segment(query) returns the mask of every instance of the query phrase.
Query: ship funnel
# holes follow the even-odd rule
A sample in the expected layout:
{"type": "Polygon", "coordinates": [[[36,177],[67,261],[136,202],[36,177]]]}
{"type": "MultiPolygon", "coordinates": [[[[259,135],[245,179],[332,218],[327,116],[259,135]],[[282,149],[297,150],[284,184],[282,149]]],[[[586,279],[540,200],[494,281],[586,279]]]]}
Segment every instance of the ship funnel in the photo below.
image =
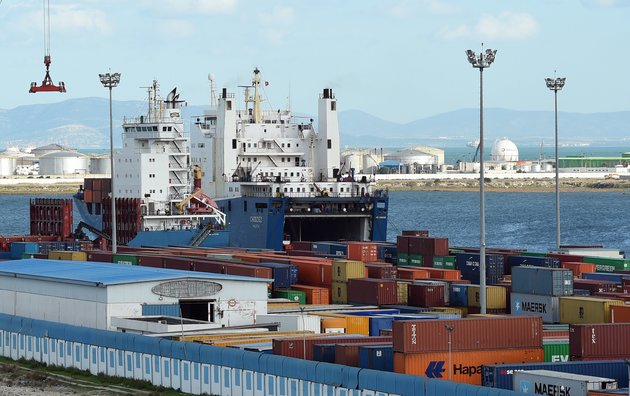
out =
{"type": "Polygon", "coordinates": [[[323,91],[323,98],[326,99],[331,99],[333,95],[332,94],[332,89],[328,88],[325,88],[323,91]]]}

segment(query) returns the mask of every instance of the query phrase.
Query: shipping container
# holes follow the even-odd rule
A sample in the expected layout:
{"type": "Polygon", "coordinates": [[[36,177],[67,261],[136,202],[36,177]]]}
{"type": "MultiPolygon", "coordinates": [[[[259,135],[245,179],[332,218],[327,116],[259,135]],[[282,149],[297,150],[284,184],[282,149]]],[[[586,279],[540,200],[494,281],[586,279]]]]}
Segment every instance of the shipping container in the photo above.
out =
{"type": "Polygon", "coordinates": [[[571,270],[559,268],[552,268],[528,266],[517,266],[512,268],[512,292],[518,293],[554,296],[569,296],[573,294],[573,274],[571,270]]]}
{"type": "Polygon", "coordinates": [[[468,307],[468,287],[471,285],[465,284],[451,284],[449,287],[449,298],[451,306],[455,306],[468,307]]]}
{"type": "Polygon", "coordinates": [[[574,289],[587,290],[591,293],[602,292],[617,292],[617,284],[613,282],[598,280],[592,280],[580,279],[574,278],[574,289]]]}
{"type": "Polygon", "coordinates": [[[366,242],[347,242],[347,257],[349,260],[368,261],[376,261],[378,258],[378,251],[376,243],[366,242]]]}
{"type": "Polygon", "coordinates": [[[297,267],[287,264],[278,263],[270,262],[260,262],[255,264],[255,266],[270,268],[272,270],[273,282],[273,289],[281,289],[290,288],[292,285],[297,283],[297,267]],[[292,273],[295,271],[295,274],[292,273]]]}
{"type": "Polygon", "coordinates": [[[392,323],[394,319],[391,315],[384,315],[380,316],[369,316],[369,336],[376,336],[381,335],[381,330],[388,329],[392,329],[392,323]]]}
{"type": "Polygon", "coordinates": [[[321,304],[325,305],[330,303],[329,291],[330,290],[326,288],[307,285],[293,285],[292,288],[294,290],[301,291],[305,293],[306,301],[307,304],[316,305],[321,304]]]}
{"type": "Polygon", "coordinates": [[[382,371],[393,371],[393,351],[391,345],[363,345],[358,348],[359,358],[359,363],[358,367],[382,371]]]}
{"type": "Polygon", "coordinates": [[[397,271],[398,277],[401,279],[415,280],[416,279],[429,279],[429,272],[427,268],[407,267],[398,265],[397,271]]]}
{"type": "Polygon", "coordinates": [[[337,344],[335,350],[335,363],[338,364],[355,367],[359,367],[359,348],[363,346],[373,345],[376,346],[391,346],[391,343],[383,342],[371,342],[348,344],[342,342],[337,344]]]}
{"type": "Polygon", "coordinates": [[[301,314],[256,314],[255,324],[279,323],[278,331],[283,332],[309,331],[317,334],[321,332],[321,321],[320,317],[315,315],[301,314]]]}
{"type": "Polygon", "coordinates": [[[592,257],[584,257],[583,262],[596,264],[597,272],[613,272],[617,270],[630,270],[630,259],[618,258],[592,257]]]}
{"type": "Polygon", "coordinates": [[[630,359],[630,323],[603,323],[601,324],[588,324],[570,325],[569,330],[570,355],[572,360],[583,360],[587,358],[610,359],[630,359]]]}
{"type": "Polygon", "coordinates": [[[397,304],[397,290],[395,281],[387,280],[364,278],[366,279],[350,279],[348,283],[348,302],[353,303],[376,305],[397,304]]]}
{"type": "Polygon", "coordinates": [[[450,285],[449,281],[441,280],[413,280],[412,284],[420,285],[435,286],[442,286],[441,290],[443,291],[443,297],[444,303],[441,305],[432,305],[432,307],[437,307],[441,306],[450,305],[450,295],[449,288],[450,290],[450,285]]]}
{"type": "Polygon", "coordinates": [[[609,360],[607,361],[584,361],[561,362],[530,364],[494,364],[484,365],[482,378],[483,380],[483,386],[504,389],[512,389],[513,379],[513,373],[518,371],[531,370],[547,370],[611,378],[616,380],[619,386],[624,387],[628,386],[628,369],[624,360],[609,360]]]}
{"type": "Polygon", "coordinates": [[[454,256],[434,256],[433,259],[433,268],[450,269],[456,269],[456,257],[454,256]]]}
{"type": "Polygon", "coordinates": [[[138,265],[138,256],[134,254],[113,254],[112,257],[112,263],[130,265],[138,265]]]}
{"type": "Polygon", "coordinates": [[[556,258],[547,256],[539,257],[531,256],[527,255],[510,255],[507,260],[507,264],[505,267],[505,274],[511,274],[513,267],[520,266],[530,266],[552,268],[560,268],[560,260],[556,258]]]}
{"type": "Polygon", "coordinates": [[[614,305],[610,307],[611,311],[611,323],[630,323],[630,305],[614,305]]]}
{"type": "Polygon", "coordinates": [[[513,390],[517,392],[524,393],[565,396],[588,396],[589,390],[613,389],[617,389],[617,384],[614,379],[569,373],[562,373],[554,371],[540,370],[534,370],[530,371],[519,371],[514,373],[513,380],[513,390]]]}
{"type": "Polygon", "coordinates": [[[24,254],[34,254],[39,253],[39,242],[10,242],[10,253],[11,251],[10,258],[13,259],[18,259],[22,258],[24,254]]]}
{"type": "Polygon", "coordinates": [[[394,371],[399,373],[423,376],[434,379],[445,380],[476,385],[482,385],[482,367],[487,364],[508,363],[526,363],[543,362],[544,354],[542,347],[537,348],[513,349],[501,349],[485,350],[481,349],[469,351],[454,351],[450,353],[444,352],[408,353],[394,352],[394,371]]]}
{"type": "Polygon", "coordinates": [[[568,338],[564,339],[559,339],[543,340],[544,358],[544,362],[565,362],[569,361],[569,342],[568,338]]]}
{"type": "Polygon", "coordinates": [[[397,280],[396,282],[397,298],[397,304],[406,305],[408,304],[408,285],[412,282],[408,281],[403,281],[397,280]]]}
{"type": "Polygon", "coordinates": [[[580,277],[582,273],[592,272],[596,272],[596,265],[592,263],[577,262],[571,261],[567,261],[565,262],[561,262],[561,267],[563,268],[570,269],[575,277],[580,277]]]}
{"type": "Polygon", "coordinates": [[[472,318],[448,320],[429,320],[393,321],[393,346],[395,352],[415,353],[435,351],[448,351],[450,337],[452,351],[461,351],[481,349],[488,350],[493,349],[542,347],[542,320],[538,317],[519,317],[502,316],[494,318],[472,318]]]}
{"type": "Polygon", "coordinates": [[[335,333],[345,333],[347,325],[346,318],[342,317],[322,317],[320,327],[321,325],[321,332],[326,334],[335,333]]]}
{"type": "Polygon", "coordinates": [[[361,344],[377,342],[391,342],[392,337],[372,337],[352,335],[331,335],[333,336],[302,337],[298,337],[278,339],[273,339],[273,354],[289,357],[303,358],[305,353],[307,359],[312,360],[313,353],[312,349],[313,345],[325,343],[344,344],[361,344]]]}
{"type": "MultiPolygon", "coordinates": [[[[479,268],[480,264],[480,255],[472,253],[459,253],[455,255],[456,259],[456,268],[460,271],[463,278],[470,281],[474,284],[479,284],[480,282],[479,268]]],[[[502,279],[505,272],[504,269],[504,256],[493,254],[486,254],[485,258],[486,272],[486,283],[491,285],[497,283],[502,279]]]]}
{"type": "Polygon", "coordinates": [[[348,286],[347,282],[341,282],[333,281],[331,287],[331,296],[330,296],[332,304],[348,304],[348,286]]]}
{"type": "Polygon", "coordinates": [[[331,363],[335,363],[335,344],[313,344],[313,360],[318,361],[331,363]]]}
{"type": "Polygon", "coordinates": [[[389,263],[393,263],[396,259],[398,250],[396,245],[381,244],[378,245],[377,252],[377,256],[378,260],[382,260],[389,263]]]}
{"type": "Polygon", "coordinates": [[[87,261],[87,252],[65,251],[48,251],[48,260],[61,260],[82,261],[87,261]]]}
{"type": "Polygon", "coordinates": [[[332,282],[348,282],[349,279],[358,278],[366,278],[366,269],[364,264],[362,261],[350,260],[335,259],[332,263],[332,282]]]}
{"type": "MultiPolygon", "coordinates": [[[[486,309],[501,309],[505,310],[507,306],[507,292],[504,286],[486,286],[486,309]]],[[[480,286],[476,285],[470,285],[467,290],[468,294],[468,307],[480,307],[480,286]]]]}
{"type": "Polygon", "coordinates": [[[369,335],[369,316],[363,316],[351,315],[343,313],[329,312],[317,312],[323,318],[339,318],[344,320],[344,325],[343,325],[346,334],[350,334],[369,335]]]}
{"type": "Polygon", "coordinates": [[[422,307],[437,307],[445,305],[444,296],[444,285],[428,284],[408,284],[408,305],[422,307]]]}
{"type": "Polygon", "coordinates": [[[543,322],[551,324],[560,322],[560,316],[559,297],[540,295],[517,293],[512,292],[511,295],[511,314],[515,316],[538,316],[542,318],[543,322]]]}
{"type": "Polygon", "coordinates": [[[560,322],[568,324],[595,323],[611,323],[610,308],[613,305],[624,305],[623,301],[606,299],[602,299],[590,297],[560,297],[559,305],[560,307],[560,322]]]}
{"type": "Polygon", "coordinates": [[[427,230],[403,230],[401,233],[402,236],[409,236],[424,237],[428,237],[429,235],[429,231],[427,230]]]}
{"type": "Polygon", "coordinates": [[[583,273],[582,276],[583,279],[600,280],[609,282],[621,285],[624,279],[630,279],[630,275],[624,274],[604,272],[592,272],[588,273],[583,273]]]}
{"type": "Polygon", "coordinates": [[[366,263],[365,266],[367,269],[369,278],[380,279],[392,279],[397,277],[397,268],[391,264],[387,263],[366,263]]]}

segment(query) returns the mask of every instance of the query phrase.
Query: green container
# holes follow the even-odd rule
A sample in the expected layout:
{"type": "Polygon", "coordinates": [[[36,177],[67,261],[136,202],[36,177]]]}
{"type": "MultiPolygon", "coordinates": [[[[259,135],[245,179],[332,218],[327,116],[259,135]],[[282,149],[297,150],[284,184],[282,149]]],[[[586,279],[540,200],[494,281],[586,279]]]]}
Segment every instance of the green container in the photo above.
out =
{"type": "Polygon", "coordinates": [[[408,265],[413,266],[422,266],[423,264],[423,258],[421,255],[409,254],[408,257],[408,265]]]}
{"type": "Polygon", "coordinates": [[[596,264],[596,272],[613,272],[617,270],[630,270],[630,259],[615,258],[593,257],[584,257],[582,262],[596,264]]]}
{"type": "Polygon", "coordinates": [[[547,253],[541,252],[527,252],[528,251],[519,253],[518,254],[522,256],[539,257],[546,257],[547,255],[547,253]]]}
{"type": "Polygon", "coordinates": [[[273,291],[273,298],[282,298],[298,302],[302,305],[306,304],[306,297],[305,292],[301,291],[293,290],[277,290],[273,291]]]}
{"type": "Polygon", "coordinates": [[[433,259],[433,268],[448,269],[455,269],[455,265],[456,257],[454,256],[434,256],[433,259]]]}
{"type": "Polygon", "coordinates": [[[569,339],[564,339],[562,340],[549,340],[543,341],[544,357],[544,362],[564,362],[569,361],[569,339]]]}
{"type": "Polygon", "coordinates": [[[136,255],[124,254],[114,254],[112,257],[112,263],[130,265],[138,265],[138,259],[136,255]]]}
{"type": "Polygon", "coordinates": [[[397,258],[397,265],[410,265],[409,260],[409,255],[406,253],[398,253],[397,258]]]}

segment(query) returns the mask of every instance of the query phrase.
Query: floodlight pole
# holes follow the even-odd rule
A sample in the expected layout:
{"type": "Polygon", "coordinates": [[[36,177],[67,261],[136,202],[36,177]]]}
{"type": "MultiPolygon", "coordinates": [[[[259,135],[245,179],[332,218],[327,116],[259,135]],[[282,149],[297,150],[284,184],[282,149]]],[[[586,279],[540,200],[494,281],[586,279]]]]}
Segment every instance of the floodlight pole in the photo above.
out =
{"type": "Polygon", "coordinates": [[[558,92],[564,87],[566,78],[546,78],[545,81],[548,88],[554,92],[554,114],[555,136],[555,187],[556,209],[556,248],[559,249],[561,244],[560,223],[560,192],[559,185],[558,140],[558,111],[557,100],[558,92]]]}
{"type": "Polygon", "coordinates": [[[104,74],[99,74],[100,80],[104,87],[109,88],[109,115],[110,137],[110,155],[111,189],[111,226],[112,230],[111,234],[112,248],[112,254],[117,254],[116,214],[115,193],[115,164],[114,157],[113,134],[112,102],[112,88],[117,86],[120,81],[120,73],[106,73],[104,74]]]}
{"type": "Polygon", "coordinates": [[[480,266],[479,270],[480,282],[480,310],[481,314],[486,314],[486,257],[485,253],[486,249],[485,232],[485,194],[484,187],[485,177],[484,154],[483,117],[483,72],[484,68],[488,68],[494,61],[497,50],[486,49],[484,54],[483,50],[478,56],[471,50],[466,51],[468,60],[474,68],[478,68],[480,72],[480,125],[479,140],[480,162],[480,231],[480,266]]]}

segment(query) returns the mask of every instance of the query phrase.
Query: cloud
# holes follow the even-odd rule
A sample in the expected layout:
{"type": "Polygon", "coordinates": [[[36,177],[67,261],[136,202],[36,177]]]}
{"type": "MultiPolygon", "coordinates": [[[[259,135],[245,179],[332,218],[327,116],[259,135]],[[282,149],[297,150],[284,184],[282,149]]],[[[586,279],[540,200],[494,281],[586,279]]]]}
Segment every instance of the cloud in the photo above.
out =
{"type": "Polygon", "coordinates": [[[186,20],[182,19],[173,19],[169,20],[160,22],[160,29],[163,34],[170,37],[175,37],[179,38],[190,37],[194,34],[195,30],[193,24],[186,20]]]}
{"type": "Polygon", "coordinates": [[[460,8],[443,0],[421,0],[421,2],[405,0],[398,2],[389,8],[389,13],[396,18],[405,18],[414,17],[418,12],[418,3],[422,8],[421,12],[436,15],[444,15],[453,14],[459,12],[460,8]]]}
{"type": "Polygon", "coordinates": [[[482,16],[478,22],[472,27],[464,24],[454,27],[444,27],[438,34],[439,37],[449,40],[459,39],[469,37],[473,37],[484,40],[498,40],[502,39],[515,40],[523,40],[535,36],[538,32],[538,26],[532,15],[525,13],[503,12],[496,16],[488,15],[482,16]]]}
{"type": "Polygon", "coordinates": [[[261,13],[258,17],[259,22],[263,27],[261,33],[270,43],[277,45],[282,44],[295,20],[294,10],[290,7],[275,7],[270,13],[261,13]]]}
{"type": "Polygon", "coordinates": [[[187,15],[204,14],[208,15],[223,14],[229,14],[235,11],[238,5],[238,0],[161,0],[159,1],[152,0],[144,2],[144,7],[149,10],[154,10],[159,6],[159,12],[166,13],[170,15],[174,14],[183,15],[187,15]]]}
{"type": "Polygon", "coordinates": [[[453,14],[459,12],[460,8],[446,1],[440,0],[423,0],[423,4],[428,11],[434,14],[453,14]]]}
{"type": "Polygon", "coordinates": [[[624,7],[630,7],[630,0],[581,0],[582,4],[587,7],[603,8],[624,7]]]}
{"type": "Polygon", "coordinates": [[[105,14],[99,10],[87,10],[81,9],[75,6],[66,5],[55,7],[51,7],[50,15],[51,21],[51,30],[53,25],[55,30],[64,31],[86,31],[95,32],[103,34],[107,34],[111,33],[112,29],[105,14]]]}

